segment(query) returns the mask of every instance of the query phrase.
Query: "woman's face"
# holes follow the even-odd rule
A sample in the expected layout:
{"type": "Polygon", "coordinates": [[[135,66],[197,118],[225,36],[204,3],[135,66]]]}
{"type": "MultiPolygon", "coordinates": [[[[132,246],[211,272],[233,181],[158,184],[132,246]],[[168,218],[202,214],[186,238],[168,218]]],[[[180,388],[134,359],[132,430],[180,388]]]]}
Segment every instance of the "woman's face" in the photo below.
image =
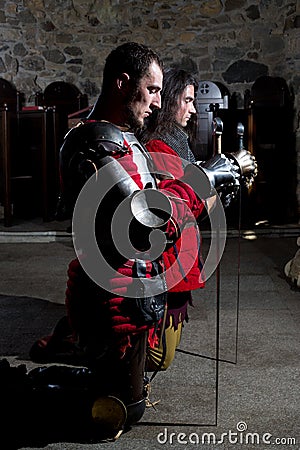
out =
{"type": "Polygon", "coordinates": [[[178,99],[178,108],[177,112],[175,116],[176,123],[182,126],[182,127],[186,127],[188,122],[192,115],[196,113],[196,110],[194,104],[195,97],[194,86],[192,85],[188,85],[181,94],[178,99]]]}

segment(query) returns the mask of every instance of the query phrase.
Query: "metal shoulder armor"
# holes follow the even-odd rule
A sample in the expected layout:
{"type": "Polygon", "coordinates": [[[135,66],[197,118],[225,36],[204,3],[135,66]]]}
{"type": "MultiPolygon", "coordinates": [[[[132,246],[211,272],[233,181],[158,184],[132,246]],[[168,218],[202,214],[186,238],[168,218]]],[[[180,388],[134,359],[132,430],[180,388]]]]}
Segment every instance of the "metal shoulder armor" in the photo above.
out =
{"type": "Polygon", "coordinates": [[[78,154],[82,155],[80,159],[87,158],[91,158],[96,163],[97,159],[109,153],[116,152],[125,152],[126,148],[124,145],[124,137],[122,131],[111,123],[105,122],[86,122],[72,129],[67,135],[64,143],[61,149],[61,162],[72,164],[74,156],[78,154]]]}
{"type": "Polygon", "coordinates": [[[124,136],[122,132],[119,128],[108,122],[95,122],[83,123],[72,129],[68,133],[60,150],[60,159],[59,163],[61,186],[61,200],[67,211],[72,211],[78,195],[87,180],[101,167],[103,158],[114,153],[125,153],[128,151],[124,143],[124,136]]]}

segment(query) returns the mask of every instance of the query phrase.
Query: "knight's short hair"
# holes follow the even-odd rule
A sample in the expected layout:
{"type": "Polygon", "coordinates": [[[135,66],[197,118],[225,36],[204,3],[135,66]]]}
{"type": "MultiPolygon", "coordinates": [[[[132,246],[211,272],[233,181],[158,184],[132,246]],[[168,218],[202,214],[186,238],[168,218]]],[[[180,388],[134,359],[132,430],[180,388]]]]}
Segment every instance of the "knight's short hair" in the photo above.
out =
{"type": "Polygon", "coordinates": [[[133,85],[137,86],[141,78],[147,73],[152,62],[156,62],[163,72],[163,65],[158,55],[152,50],[145,45],[133,42],[128,42],[119,46],[110,53],[106,59],[105,65],[103,73],[102,94],[109,93],[109,89],[113,81],[123,73],[127,73],[131,78],[133,85]]]}

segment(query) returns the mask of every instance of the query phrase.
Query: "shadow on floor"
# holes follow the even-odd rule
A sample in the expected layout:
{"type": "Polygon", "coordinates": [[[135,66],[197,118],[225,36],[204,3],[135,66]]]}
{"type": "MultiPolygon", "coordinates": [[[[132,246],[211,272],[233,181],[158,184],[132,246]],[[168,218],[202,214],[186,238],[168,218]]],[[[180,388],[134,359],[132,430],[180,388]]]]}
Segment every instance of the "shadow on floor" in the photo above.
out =
{"type": "Polygon", "coordinates": [[[0,295],[0,326],[2,331],[0,341],[0,391],[1,405],[0,412],[1,434],[0,442],[1,448],[10,449],[17,449],[25,446],[38,448],[50,443],[59,442],[98,443],[105,441],[108,437],[92,419],[91,411],[95,399],[84,386],[71,386],[65,389],[58,385],[48,386],[46,388],[33,386],[28,375],[39,366],[29,361],[28,353],[35,340],[51,332],[57,321],[64,315],[65,309],[64,305],[55,304],[35,298],[0,295]]]}

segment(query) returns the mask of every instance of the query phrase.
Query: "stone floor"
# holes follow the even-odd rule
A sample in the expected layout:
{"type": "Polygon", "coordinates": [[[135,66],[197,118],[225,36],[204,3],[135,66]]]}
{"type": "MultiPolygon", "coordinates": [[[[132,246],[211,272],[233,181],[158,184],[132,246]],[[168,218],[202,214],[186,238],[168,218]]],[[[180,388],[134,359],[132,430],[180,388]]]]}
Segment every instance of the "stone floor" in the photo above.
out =
{"type": "MultiPolygon", "coordinates": [[[[296,240],[300,230],[294,226],[266,230],[244,230],[240,238],[234,230],[229,230],[224,253],[218,271],[208,280],[206,288],[194,293],[194,307],[190,309],[190,321],[185,326],[180,348],[170,369],[157,375],[152,382],[151,399],[161,401],[153,408],[147,409],[140,423],[113,443],[104,443],[53,438],[50,431],[39,445],[30,440],[18,445],[20,449],[39,448],[62,450],[128,449],[133,450],[168,448],[252,449],[268,448],[269,443],[279,449],[300,449],[300,363],[300,294],[284,277],[283,267],[293,257],[297,249],[296,240]],[[219,334],[219,346],[215,344],[219,334]],[[220,361],[214,361],[217,355],[220,361]]],[[[0,323],[1,329],[0,356],[9,360],[12,365],[25,364],[29,369],[35,366],[29,359],[28,350],[35,339],[49,332],[64,312],[63,306],[67,264],[74,254],[71,237],[66,231],[67,223],[46,224],[36,223],[16,225],[10,229],[0,228],[0,323]]],[[[12,424],[11,443],[18,431],[17,420],[12,424]]],[[[208,250],[209,238],[204,235],[204,249],[208,250]]],[[[27,405],[23,405],[25,415],[27,405]]]]}

